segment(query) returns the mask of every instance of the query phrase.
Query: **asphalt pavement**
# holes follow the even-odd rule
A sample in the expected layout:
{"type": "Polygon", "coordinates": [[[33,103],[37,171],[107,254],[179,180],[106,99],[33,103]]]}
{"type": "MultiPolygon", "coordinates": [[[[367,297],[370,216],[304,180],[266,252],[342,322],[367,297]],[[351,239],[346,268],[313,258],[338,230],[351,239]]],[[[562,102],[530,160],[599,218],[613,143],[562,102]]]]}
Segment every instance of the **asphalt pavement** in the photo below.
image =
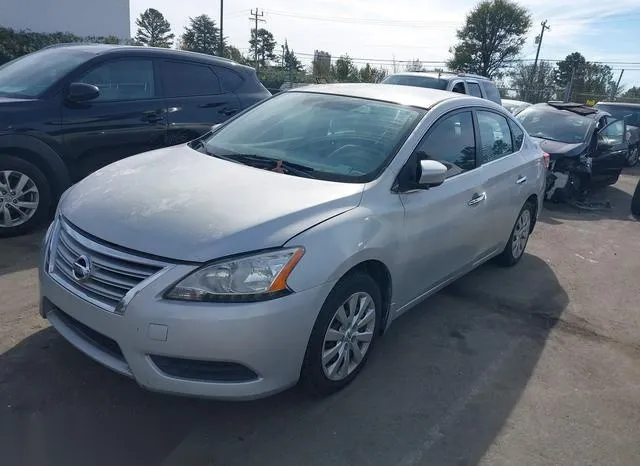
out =
{"type": "Polygon", "coordinates": [[[640,465],[640,221],[629,214],[630,200],[640,169],[632,170],[600,194],[611,202],[612,208],[587,213],[565,205],[550,205],[543,213],[520,264],[509,270],[486,264],[401,317],[380,341],[365,370],[347,389],[327,399],[313,399],[297,388],[260,401],[231,403],[154,394],[90,360],[63,340],[38,314],[37,261],[42,233],[0,241],[0,466],[143,466],[258,465],[262,466],[367,465],[381,466],[450,465],[640,465]]]}

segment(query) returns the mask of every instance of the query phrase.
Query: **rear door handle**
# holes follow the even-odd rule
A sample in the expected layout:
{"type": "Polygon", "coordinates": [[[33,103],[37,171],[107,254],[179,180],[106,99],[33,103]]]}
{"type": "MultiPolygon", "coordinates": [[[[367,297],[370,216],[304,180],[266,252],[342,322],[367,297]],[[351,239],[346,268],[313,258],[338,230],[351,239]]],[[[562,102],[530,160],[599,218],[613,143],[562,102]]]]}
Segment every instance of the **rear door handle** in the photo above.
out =
{"type": "Polygon", "coordinates": [[[527,177],[525,176],[519,176],[516,181],[516,184],[521,184],[527,181],[527,177]]]}
{"type": "Polygon", "coordinates": [[[486,193],[484,192],[482,193],[476,193],[472,198],[467,204],[470,206],[474,206],[478,204],[486,199],[486,193]]]}

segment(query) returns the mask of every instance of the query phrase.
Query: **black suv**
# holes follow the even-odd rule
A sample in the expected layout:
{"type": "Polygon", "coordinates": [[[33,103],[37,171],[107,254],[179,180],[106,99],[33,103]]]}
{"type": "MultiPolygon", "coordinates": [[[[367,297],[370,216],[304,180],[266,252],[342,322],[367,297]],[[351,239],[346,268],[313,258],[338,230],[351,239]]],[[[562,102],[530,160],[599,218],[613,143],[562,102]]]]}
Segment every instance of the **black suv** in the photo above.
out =
{"type": "Polygon", "coordinates": [[[640,154],[640,104],[617,102],[599,102],[593,107],[607,112],[617,119],[623,119],[627,122],[629,148],[629,152],[627,158],[627,165],[632,166],[637,165],[640,154]]]}
{"type": "Polygon", "coordinates": [[[430,88],[465,94],[489,100],[501,105],[502,103],[499,91],[494,83],[487,78],[479,75],[464,73],[436,72],[403,72],[391,75],[382,80],[380,84],[391,84],[430,88]]]}
{"type": "Polygon", "coordinates": [[[146,151],[187,142],[203,134],[241,110],[271,96],[258,80],[254,69],[222,58],[190,52],[144,47],[100,45],[67,45],[52,46],[14,60],[0,67],[0,237],[21,234],[35,227],[48,217],[61,194],[69,185],[101,167],[122,158],[146,151]]]}

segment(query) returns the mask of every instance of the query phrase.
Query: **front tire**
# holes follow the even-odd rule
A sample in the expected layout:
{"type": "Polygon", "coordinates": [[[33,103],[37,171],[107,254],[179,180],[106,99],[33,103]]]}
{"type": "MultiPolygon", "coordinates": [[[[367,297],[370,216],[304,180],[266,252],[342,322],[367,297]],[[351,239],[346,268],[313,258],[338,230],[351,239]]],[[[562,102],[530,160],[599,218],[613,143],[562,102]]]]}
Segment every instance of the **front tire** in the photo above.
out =
{"type": "Polygon", "coordinates": [[[51,187],[44,174],[37,166],[23,159],[6,155],[0,155],[0,237],[17,236],[30,231],[42,224],[49,214],[52,203],[51,187]]]}
{"type": "Polygon", "coordinates": [[[346,276],[338,282],[325,301],[313,328],[305,355],[300,379],[307,391],[314,395],[325,396],[340,390],[349,384],[363,368],[375,344],[379,331],[382,309],[382,301],[378,285],[370,276],[357,272],[346,276]]]}
{"type": "Polygon", "coordinates": [[[497,263],[506,267],[511,267],[518,263],[521,259],[524,253],[533,224],[535,212],[535,208],[531,203],[527,203],[523,207],[520,212],[513,228],[508,242],[501,254],[496,259],[497,263]]]}

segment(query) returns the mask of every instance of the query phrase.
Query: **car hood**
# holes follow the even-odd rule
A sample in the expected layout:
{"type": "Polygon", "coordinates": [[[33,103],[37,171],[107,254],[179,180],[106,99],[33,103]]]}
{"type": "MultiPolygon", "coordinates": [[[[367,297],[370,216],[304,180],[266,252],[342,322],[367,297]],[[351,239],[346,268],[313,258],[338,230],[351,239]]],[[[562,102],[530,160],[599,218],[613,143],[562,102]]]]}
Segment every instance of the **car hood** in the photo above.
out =
{"type": "Polygon", "coordinates": [[[532,139],[537,142],[542,150],[547,153],[553,158],[562,157],[570,157],[579,155],[586,149],[586,145],[584,142],[578,143],[568,143],[533,137],[532,139]]]}
{"type": "Polygon", "coordinates": [[[94,173],[70,189],[60,203],[60,214],[79,229],[99,239],[127,249],[179,261],[204,262],[228,255],[281,246],[292,237],[317,224],[358,206],[364,185],[333,182],[286,175],[222,160],[196,151],[185,145],[181,145],[142,154],[114,163],[94,173]]]}

